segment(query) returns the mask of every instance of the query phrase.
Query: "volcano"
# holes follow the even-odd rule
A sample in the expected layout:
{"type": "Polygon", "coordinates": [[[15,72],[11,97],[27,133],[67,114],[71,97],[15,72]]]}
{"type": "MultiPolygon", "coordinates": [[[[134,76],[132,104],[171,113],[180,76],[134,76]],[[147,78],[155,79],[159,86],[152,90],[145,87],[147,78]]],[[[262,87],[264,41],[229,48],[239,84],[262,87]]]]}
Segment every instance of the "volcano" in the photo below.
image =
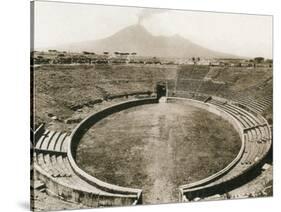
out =
{"type": "Polygon", "coordinates": [[[169,36],[155,36],[150,33],[146,28],[139,24],[135,24],[137,25],[132,25],[121,30],[110,36],[103,39],[73,43],[57,47],[55,49],[60,50],[75,52],[89,51],[98,53],[106,51],[111,53],[116,51],[123,52],[135,52],[139,55],[144,56],[171,57],[175,57],[179,58],[190,57],[219,58],[229,58],[238,57],[233,55],[225,53],[214,51],[196,44],[185,38],[179,35],[169,36]]]}

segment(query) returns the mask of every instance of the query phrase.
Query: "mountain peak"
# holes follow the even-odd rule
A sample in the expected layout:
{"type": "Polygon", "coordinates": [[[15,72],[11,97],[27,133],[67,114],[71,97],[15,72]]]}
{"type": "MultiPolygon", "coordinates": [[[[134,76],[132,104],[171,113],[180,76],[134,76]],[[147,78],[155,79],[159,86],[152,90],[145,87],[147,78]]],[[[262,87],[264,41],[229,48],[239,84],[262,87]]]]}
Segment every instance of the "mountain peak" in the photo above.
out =
{"type": "Polygon", "coordinates": [[[171,37],[178,38],[183,38],[183,37],[176,33],[177,34],[175,34],[171,37]]]}
{"type": "Polygon", "coordinates": [[[113,35],[113,36],[116,35],[120,34],[124,36],[128,34],[132,34],[136,36],[137,35],[143,35],[152,36],[152,35],[143,25],[139,24],[134,24],[136,25],[131,25],[123,29],[122,29],[113,35]]]}
{"type": "Polygon", "coordinates": [[[194,57],[203,57],[207,58],[222,57],[226,58],[234,56],[232,55],[214,51],[211,50],[196,44],[183,37],[178,34],[171,36],[155,36],[150,33],[143,25],[139,24],[135,24],[124,28],[112,35],[103,39],[83,42],[66,45],[63,47],[59,48],[60,50],[75,51],[82,51],[105,52],[103,51],[113,52],[117,51],[124,52],[135,52],[139,55],[144,56],[171,57],[185,58],[194,57]]]}

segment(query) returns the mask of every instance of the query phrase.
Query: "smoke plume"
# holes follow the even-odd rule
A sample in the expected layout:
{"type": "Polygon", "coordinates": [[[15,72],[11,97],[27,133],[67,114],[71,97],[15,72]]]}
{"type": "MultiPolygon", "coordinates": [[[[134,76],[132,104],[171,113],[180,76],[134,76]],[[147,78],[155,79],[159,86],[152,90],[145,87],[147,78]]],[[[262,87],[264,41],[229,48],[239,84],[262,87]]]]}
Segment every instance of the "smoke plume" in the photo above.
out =
{"type": "Polygon", "coordinates": [[[149,19],[153,16],[157,14],[159,14],[167,12],[169,10],[163,9],[142,9],[138,15],[138,24],[142,24],[144,20],[149,19]]]}

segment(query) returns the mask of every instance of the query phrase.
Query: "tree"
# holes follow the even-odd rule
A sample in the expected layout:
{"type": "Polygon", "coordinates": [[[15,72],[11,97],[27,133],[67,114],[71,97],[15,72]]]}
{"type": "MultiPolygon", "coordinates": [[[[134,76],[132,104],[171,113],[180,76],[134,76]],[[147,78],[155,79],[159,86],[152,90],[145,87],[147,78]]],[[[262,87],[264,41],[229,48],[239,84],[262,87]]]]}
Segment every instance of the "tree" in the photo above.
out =
{"type": "Polygon", "coordinates": [[[254,58],[254,61],[258,63],[262,63],[264,60],[264,58],[262,57],[258,57],[254,58]]]}
{"type": "Polygon", "coordinates": [[[57,52],[57,50],[53,49],[49,49],[48,52],[57,52]]]}
{"type": "Polygon", "coordinates": [[[267,63],[271,63],[272,65],[273,61],[272,59],[267,59],[266,61],[267,63]]]}
{"type": "Polygon", "coordinates": [[[196,63],[196,58],[194,57],[192,57],[192,60],[195,65],[196,63]]]}

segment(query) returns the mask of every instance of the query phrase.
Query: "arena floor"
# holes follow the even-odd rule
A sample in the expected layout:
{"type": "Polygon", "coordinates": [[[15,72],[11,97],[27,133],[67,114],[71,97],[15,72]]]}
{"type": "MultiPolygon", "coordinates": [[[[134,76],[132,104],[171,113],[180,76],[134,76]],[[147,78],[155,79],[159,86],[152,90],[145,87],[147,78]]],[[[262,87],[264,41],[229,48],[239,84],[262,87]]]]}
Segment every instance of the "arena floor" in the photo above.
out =
{"type": "Polygon", "coordinates": [[[184,184],[196,181],[206,177],[220,170],[233,160],[239,151],[241,143],[238,134],[229,123],[214,114],[198,108],[177,103],[161,103],[138,106],[116,113],[104,119],[96,124],[85,134],[80,143],[77,150],[77,164],[85,171],[103,181],[119,185],[143,189],[143,204],[154,203],[178,202],[178,186],[184,184]]]}

